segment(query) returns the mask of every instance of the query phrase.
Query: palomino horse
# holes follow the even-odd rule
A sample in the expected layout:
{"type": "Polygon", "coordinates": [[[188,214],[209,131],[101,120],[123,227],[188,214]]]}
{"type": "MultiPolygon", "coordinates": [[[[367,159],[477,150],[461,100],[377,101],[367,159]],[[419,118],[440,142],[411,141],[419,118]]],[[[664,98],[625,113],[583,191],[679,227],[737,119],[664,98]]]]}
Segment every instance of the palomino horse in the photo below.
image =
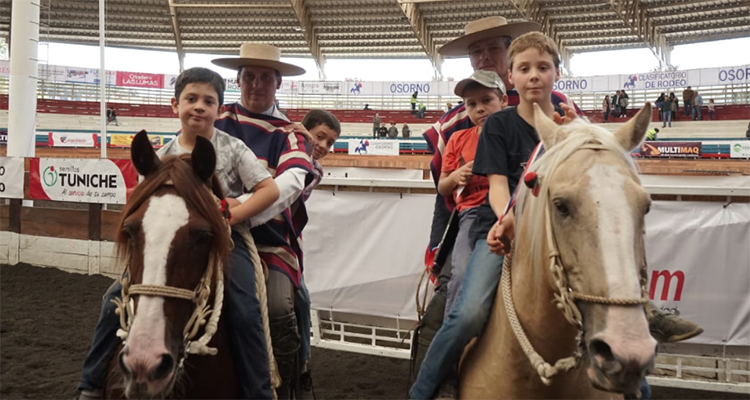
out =
{"type": "Polygon", "coordinates": [[[465,355],[461,368],[460,397],[475,399],[500,398],[622,398],[621,394],[638,395],[639,382],[653,365],[656,342],[650,335],[644,310],[644,217],[649,208],[650,197],[642,187],[629,154],[643,140],[651,115],[651,107],[648,103],[637,115],[614,133],[581,120],[562,126],[555,125],[535,104],[535,126],[547,151],[530,168],[525,177],[527,185],[520,190],[516,208],[517,233],[512,265],[507,260],[492,313],[485,331],[465,355]]]}
{"type": "Polygon", "coordinates": [[[111,364],[106,394],[108,398],[125,395],[129,398],[158,397],[213,398],[238,398],[237,378],[220,314],[223,295],[223,267],[232,246],[227,223],[220,209],[218,199],[223,197],[220,185],[213,175],[217,157],[209,140],[198,137],[191,157],[169,157],[159,161],[144,130],[133,139],[131,154],[134,167],[146,179],[136,187],[123,211],[116,240],[119,257],[127,263],[127,276],[123,276],[123,299],[118,310],[123,328],[117,335],[128,339],[111,364]],[[196,357],[186,360],[187,354],[216,354],[212,356],[196,357]],[[202,327],[206,332],[200,339],[195,336],[202,327]],[[213,348],[206,346],[210,339],[213,348]]]}

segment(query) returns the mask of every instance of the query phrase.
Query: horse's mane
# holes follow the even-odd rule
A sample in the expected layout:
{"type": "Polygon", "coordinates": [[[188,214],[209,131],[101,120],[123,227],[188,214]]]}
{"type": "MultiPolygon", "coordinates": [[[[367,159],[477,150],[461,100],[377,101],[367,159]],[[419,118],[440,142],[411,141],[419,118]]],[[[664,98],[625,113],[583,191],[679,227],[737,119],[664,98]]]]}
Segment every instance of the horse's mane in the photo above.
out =
{"type": "Polygon", "coordinates": [[[223,195],[220,183],[214,174],[209,182],[202,182],[195,173],[190,163],[190,154],[185,154],[180,156],[166,156],[161,159],[158,171],[151,174],[136,186],[121,214],[116,234],[115,243],[118,259],[126,264],[130,259],[129,237],[123,228],[125,220],[144,204],[157,190],[166,185],[172,187],[185,202],[188,208],[194,210],[205,218],[209,225],[213,236],[211,248],[215,264],[209,267],[216,268],[226,264],[231,246],[231,239],[227,225],[214,197],[222,199],[223,195]]]}
{"type": "Polygon", "coordinates": [[[581,120],[577,119],[572,122],[559,128],[557,135],[569,133],[567,137],[545,151],[528,170],[536,172],[540,186],[537,198],[529,195],[531,191],[525,185],[522,178],[519,183],[520,187],[517,196],[515,213],[518,239],[524,238],[528,245],[524,248],[518,248],[524,258],[531,260],[532,266],[539,267],[544,260],[543,247],[546,241],[545,214],[545,207],[549,207],[549,186],[552,175],[562,163],[576,151],[585,145],[591,143],[601,144],[604,148],[619,156],[636,172],[636,167],[632,158],[610,131],[581,120]]]}

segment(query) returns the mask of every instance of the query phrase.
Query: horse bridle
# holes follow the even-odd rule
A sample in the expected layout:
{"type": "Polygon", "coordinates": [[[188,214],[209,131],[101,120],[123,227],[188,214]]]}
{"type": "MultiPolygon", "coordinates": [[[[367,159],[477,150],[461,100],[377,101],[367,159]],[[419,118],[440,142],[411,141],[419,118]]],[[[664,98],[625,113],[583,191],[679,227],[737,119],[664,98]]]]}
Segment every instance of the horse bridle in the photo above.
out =
{"type": "MultiPolygon", "coordinates": [[[[217,263],[213,253],[209,257],[208,265],[200,281],[194,290],[162,285],[130,284],[129,262],[120,278],[122,283],[121,299],[116,298],[111,300],[117,307],[116,312],[119,316],[120,322],[120,328],[117,332],[117,336],[125,343],[134,317],[131,295],[143,295],[187,300],[194,303],[194,310],[183,330],[183,339],[184,351],[178,363],[179,369],[183,366],[188,354],[205,355],[217,355],[217,349],[206,345],[217,331],[223,303],[224,289],[223,267],[217,263]],[[216,285],[213,307],[207,304],[211,294],[211,286],[214,280],[216,285]],[[204,334],[197,340],[193,340],[202,326],[205,326],[204,334]],[[216,268],[216,277],[212,275],[216,268]]],[[[223,210],[223,205],[216,195],[211,193],[219,208],[223,210]]],[[[163,185],[171,186],[173,182],[169,181],[163,185]]],[[[226,219],[226,228],[232,230],[226,219]]]]}
{"type": "MultiPolygon", "coordinates": [[[[568,282],[567,275],[551,223],[550,210],[551,205],[546,205],[544,218],[545,222],[545,233],[549,255],[549,268],[552,275],[556,291],[553,295],[556,306],[563,314],[567,321],[577,328],[576,343],[576,349],[573,355],[556,361],[554,365],[549,364],[534,350],[520,323],[512,300],[511,283],[512,254],[507,254],[504,259],[501,284],[504,303],[511,327],[522,348],[545,385],[549,386],[552,378],[560,372],[566,372],[577,367],[586,351],[584,341],[585,333],[582,314],[575,302],[577,301],[614,306],[637,306],[646,304],[649,300],[644,294],[648,293],[646,289],[647,277],[645,259],[642,264],[640,272],[640,280],[642,297],[637,299],[617,298],[606,297],[580,293],[571,288],[568,282]]],[[[576,150],[588,149],[599,150],[609,150],[600,143],[589,143],[576,150]]],[[[538,178],[534,185],[541,185],[538,178]]]]}

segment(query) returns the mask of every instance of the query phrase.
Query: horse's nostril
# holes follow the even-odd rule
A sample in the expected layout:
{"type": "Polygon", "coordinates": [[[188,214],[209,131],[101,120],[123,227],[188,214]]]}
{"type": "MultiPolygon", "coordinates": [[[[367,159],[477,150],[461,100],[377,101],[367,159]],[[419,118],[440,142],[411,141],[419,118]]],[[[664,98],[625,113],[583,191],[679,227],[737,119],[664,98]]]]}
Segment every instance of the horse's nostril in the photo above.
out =
{"type": "Polygon", "coordinates": [[[132,372],[125,362],[125,355],[126,357],[125,351],[121,351],[118,358],[119,360],[119,365],[123,373],[127,378],[131,378],[132,376],[132,372]]]}
{"type": "Polygon", "coordinates": [[[169,375],[173,370],[175,364],[174,359],[170,354],[163,354],[161,357],[161,361],[159,365],[150,371],[148,378],[151,381],[157,381],[162,379],[169,375]]]}
{"type": "Polygon", "coordinates": [[[616,361],[610,346],[604,341],[599,339],[593,339],[589,345],[590,354],[592,355],[600,367],[604,367],[608,363],[616,361]]]}

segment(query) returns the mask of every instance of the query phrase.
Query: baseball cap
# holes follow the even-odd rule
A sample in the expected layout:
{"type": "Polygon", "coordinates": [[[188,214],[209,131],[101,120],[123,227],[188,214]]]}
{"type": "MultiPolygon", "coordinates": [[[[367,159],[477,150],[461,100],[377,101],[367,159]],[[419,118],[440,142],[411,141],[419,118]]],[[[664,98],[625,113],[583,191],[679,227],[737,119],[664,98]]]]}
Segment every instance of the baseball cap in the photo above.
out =
{"type": "Polygon", "coordinates": [[[475,82],[485,87],[492,89],[499,89],[504,94],[506,93],[506,89],[502,81],[495,71],[477,70],[469,77],[458,82],[453,92],[459,97],[463,97],[463,93],[466,87],[473,82],[475,82]]]}

